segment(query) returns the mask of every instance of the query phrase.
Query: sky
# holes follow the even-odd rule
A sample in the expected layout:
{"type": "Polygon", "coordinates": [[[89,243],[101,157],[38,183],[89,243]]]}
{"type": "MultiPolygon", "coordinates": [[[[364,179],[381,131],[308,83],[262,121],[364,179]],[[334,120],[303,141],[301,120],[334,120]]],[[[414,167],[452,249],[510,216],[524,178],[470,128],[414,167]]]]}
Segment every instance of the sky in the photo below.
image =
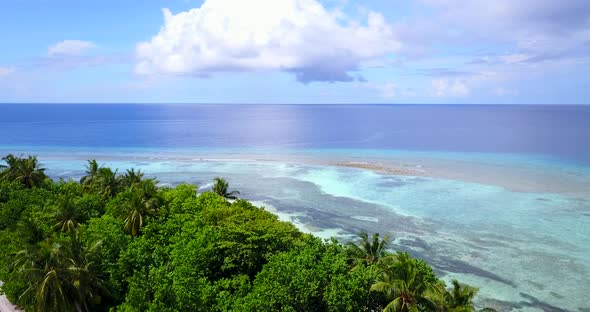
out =
{"type": "Polygon", "coordinates": [[[0,2],[0,103],[310,103],[406,103],[511,104],[590,104],[590,0],[366,0],[362,1],[344,0],[103,0],[99,1],[59,0],[8,0],[0,2]]]}

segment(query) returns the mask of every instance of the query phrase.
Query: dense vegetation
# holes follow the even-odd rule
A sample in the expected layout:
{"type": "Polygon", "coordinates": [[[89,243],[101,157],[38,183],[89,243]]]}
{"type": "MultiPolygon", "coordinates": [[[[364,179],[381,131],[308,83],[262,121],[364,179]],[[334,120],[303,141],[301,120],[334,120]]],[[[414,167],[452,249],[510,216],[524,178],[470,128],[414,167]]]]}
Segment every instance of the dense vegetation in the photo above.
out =
{"type": "Polygon", "coordinates": [[[120,174],[92,160],[88,162],[86,175],[79,181],[53,181],[47,177],[35,157],[20,158],[8,154],[0,171],[0,280],[5,281],[2,290],[10,300],[29,311],[376,311],[475,311],[472,302],[477,289],[455,282],[450,289],[436,276],[428,264],[405,253],[388,253],[388,238],[361,233],[358,244],[340,244],[335,240],[325,241],[299,231],[290,223],[280,222],[275,215],[235,197],[240,193],[229,190],[226,180],[217,179],[213,191],[199,194],[195,185],[182,184],[172,188],[156,186],[157,182],[132,169],[120,174]]]}

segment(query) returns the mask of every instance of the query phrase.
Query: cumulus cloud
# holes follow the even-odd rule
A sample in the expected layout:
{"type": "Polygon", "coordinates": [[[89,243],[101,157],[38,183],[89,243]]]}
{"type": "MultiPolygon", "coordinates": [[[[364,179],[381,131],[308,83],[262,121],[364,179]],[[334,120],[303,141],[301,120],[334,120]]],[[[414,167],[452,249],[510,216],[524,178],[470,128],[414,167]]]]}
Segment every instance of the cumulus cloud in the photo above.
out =
{"type": "Polygon", "coordinates": [[[48,56],[52,57],[65,56],[77,56],[81,55],[91,49],[97,46],[93,43],[88,41],[76,40],[63,40],[65,41],[58,42],[52,45],[48,49],[48,56]]]}
{"type": "Polygon", "coordinates": [[[441,78],[432,80],[432,89],[435,96],[440,97],[465,97],[470,95],[470,90],[464,81],[457,79],[453,79],[441,78]]]}
{"type": "Polygon", "coordinates": [[[279,70],[293,73],[300,82],[321,81],[351,81],[357,79],[352,73],[365,63],[383,57],[399,49],[400,43],[395,39],[391,27],[379,13],[368,12],[364,21],[352,21],[341,12],[328,10],[315,0],[206,0],[201,7],[174,15],[167,9],[163,9],[165,22],[158,34],[149,41],[138,44],[136,50],[137,63],[136,72],[140,74],[172,74],[205,76],[222,71],[279,70]]]}

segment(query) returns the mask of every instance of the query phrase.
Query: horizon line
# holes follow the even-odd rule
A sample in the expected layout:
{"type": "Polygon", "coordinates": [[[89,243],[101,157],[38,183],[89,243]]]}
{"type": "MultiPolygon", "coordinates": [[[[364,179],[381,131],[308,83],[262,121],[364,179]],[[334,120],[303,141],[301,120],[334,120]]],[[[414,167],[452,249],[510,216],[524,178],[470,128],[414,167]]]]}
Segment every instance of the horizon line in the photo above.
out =
{"type": "Polygon", "coordinates": [[[533,103],[251,103],[239,102],[233,103],[215,102],[211,103],[203,102],[0,102],[0,105],[262,105],[274,106],[279,105],[294,105],[303,106],[324,105],[322,106],[339,105],[343,106],[350,105],[385,106],[432,106],[445,105],[468,106],[588,106],[590,103],[533,103]]]}

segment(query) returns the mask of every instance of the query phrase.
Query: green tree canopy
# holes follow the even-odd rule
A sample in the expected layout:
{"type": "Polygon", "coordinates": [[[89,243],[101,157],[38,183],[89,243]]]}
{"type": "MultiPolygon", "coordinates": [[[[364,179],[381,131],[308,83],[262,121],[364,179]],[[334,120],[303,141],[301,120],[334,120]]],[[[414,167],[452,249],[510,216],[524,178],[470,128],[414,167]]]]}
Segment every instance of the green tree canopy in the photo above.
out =
{"type": "Polygon", "coordinates": [[[172,187],[159,187],[155,179],[144,178],[142,171],[131,169],[121,175],[111,168],[100,166],[94,159],[88,162],[85,176],[79,181],[46,179],[35,157],[21,158],[8,154],[0,173],[0,245],[4,246],[0,258],[0,278],[4,283],[1,289],[11,301],[30,311],[416,311],[456,312],[474,311],[475,288],[454,281],[449,290],[427,263],[406,253],[389,253],[389,237],[361,232],[357,243],[341,244],[334,240],[323,240],[301,232],[292,224],[279,221],[276,215],[235,196],[237,191],[229,191],[227,181],[217,177],[212,192],[197,193],[196,185],[182,184],[172,187]]]}
{"type": "Polygon", "coordinates": [[[21,183],[29,189],[35,186],[39,186],[47,177],[44,172],[46,168],[41,168],[36,156],[29,156],[26,158],[17,157],[11,154],[10,154],[1,159],[8,165],[4,165],[5,168],[0,172],[0,180],[17,181],[21,183]]]}

